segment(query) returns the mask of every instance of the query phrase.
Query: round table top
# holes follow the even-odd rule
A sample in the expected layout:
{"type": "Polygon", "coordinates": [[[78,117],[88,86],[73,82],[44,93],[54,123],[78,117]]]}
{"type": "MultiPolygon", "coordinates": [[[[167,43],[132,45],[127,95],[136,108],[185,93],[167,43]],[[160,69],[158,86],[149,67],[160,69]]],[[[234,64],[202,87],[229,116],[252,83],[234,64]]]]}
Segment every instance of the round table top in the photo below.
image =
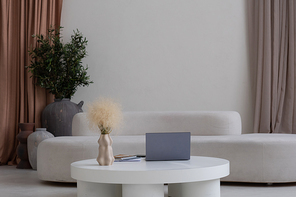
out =
{"type": "Polygon", "coordinates": [[[139,162],[115,162],[110,166],[100,166],[96,160],[94,159],[78,161],[71,164],[71,174],[72,178],[82,181],[101,183],[124,184],[152,184],[175,183],[180,183],[202,181],[218,179],[229,175],[229,161],[224,159],[209,157],[191,156],[190,160],[168,161],[147,161],[143,159],[139,162]]]}

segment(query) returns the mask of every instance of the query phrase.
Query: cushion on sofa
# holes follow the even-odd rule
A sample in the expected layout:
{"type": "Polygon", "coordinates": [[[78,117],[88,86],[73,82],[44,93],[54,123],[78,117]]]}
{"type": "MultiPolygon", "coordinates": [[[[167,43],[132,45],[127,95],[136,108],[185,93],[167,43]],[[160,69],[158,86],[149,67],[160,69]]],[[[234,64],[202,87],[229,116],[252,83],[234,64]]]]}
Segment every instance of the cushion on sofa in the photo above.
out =
{"type": "MultiPolygon", "coordinates": [[[[238,112],[232,111],[186,111],[174,112],[170,111],[166,112],[153,112],[123,112],[124,123],[120,129],[112,131],[110,135],[118,135],[123,136],[128,135],[144,135],[148,132],[165,132],[184,131],[191,132],[191,135],[241,135],[241,118],[238,112]]],[[[78,113],[73,117],[72,130],[72,136],[86,136],[99,135],[98,131],[91,130],[88,126],[88,122],[86,117],[86,113],[78,113]]]]}

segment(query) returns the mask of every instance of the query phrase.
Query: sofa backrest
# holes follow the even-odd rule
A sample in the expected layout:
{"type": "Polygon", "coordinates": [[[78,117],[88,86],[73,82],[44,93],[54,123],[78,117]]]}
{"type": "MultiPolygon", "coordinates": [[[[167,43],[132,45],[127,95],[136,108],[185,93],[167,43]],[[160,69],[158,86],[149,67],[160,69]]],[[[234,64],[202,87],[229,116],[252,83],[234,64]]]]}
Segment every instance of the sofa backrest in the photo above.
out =
{"type": "MultiPolygon", "coordinates": [[[[111,135],[143,135],[149,132],[173,132],[182,131],[191,132],[191,135],[238,135],[242,133],[241,129],[242,127],[240,113],[233,111],[180,111],[176,112],[168,111],[161,111],[157,112],[153,111],[141,111],[137,112],[123,112],[123,122],[122,128],[111,132],[111,135]]],[[[73,117],[72,128],[72,136],[98,135],[100,134],[98,130],[97,131],[91,130],[88,126],[88,122],[86,117],[86,113],[78,113],[73,117]]]]}

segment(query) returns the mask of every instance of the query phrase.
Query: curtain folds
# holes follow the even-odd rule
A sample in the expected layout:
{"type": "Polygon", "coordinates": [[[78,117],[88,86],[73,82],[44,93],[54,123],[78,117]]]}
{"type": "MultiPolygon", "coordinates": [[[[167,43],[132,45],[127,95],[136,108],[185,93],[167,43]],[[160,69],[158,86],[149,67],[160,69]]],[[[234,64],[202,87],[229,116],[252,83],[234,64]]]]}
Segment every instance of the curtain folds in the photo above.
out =
{"type": "Polygon", "coordinates": [[[1,38],[0,43],[0,66],[1,70],[0,75],[0,151],[0,164],[15,164],[16,160],[16,148],[18,144],[16,137],[19,131],[18,126],[18,122],[31,122],[35,123],[35,127],[41,127],[41,112],[45,106],[53,101],[53,96],[47,93],[43,88],[33,86],[33,80],[25,67],[30,64],[30,57],[27,51],[37,44],[32,37],[33,34],[45,34],[50,26],[59,27],[60,23],[62,4],[62,0],[25,0],[21,1],[9,0],[1,0],[0,9],[0,32],[1,38]]]}
{"type": "Polygon", "coordinates": [[[295,38],[296,34],[296,2],[293,0],[253,0],[249,2],[251,25],[251,35],[254,65],[256,68],[256,100],[254,126],[254,132],[271,133],[296,133],[296,90],[296,72],[295,68],[296,60],[296,56],[295,52],[296,42],[295,38]]]}

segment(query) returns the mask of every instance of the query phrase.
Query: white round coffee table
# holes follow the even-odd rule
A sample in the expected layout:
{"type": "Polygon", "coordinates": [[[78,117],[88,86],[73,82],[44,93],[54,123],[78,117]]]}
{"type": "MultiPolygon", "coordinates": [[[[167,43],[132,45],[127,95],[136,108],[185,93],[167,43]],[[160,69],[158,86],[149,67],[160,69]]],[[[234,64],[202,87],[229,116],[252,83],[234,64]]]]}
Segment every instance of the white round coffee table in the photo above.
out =
{"type": "Polygon", "coordinates": [[[71,177],[77,180],[77,189],[78,197],[86,196],[90,197],[94,196],[109,197],[163,197],[164,193],[163,184],[169,184],[169,196],[174,197],[192,197],[194,193],[194,197],[204,197],[208,196],[215,197],[220,197],[220,178],[224,177],[229,175],[229,161],[224,159],[208,157],[202,157],[192,156],[190,160],[182,161],[145,161],[145,158],[140,162],[115,162],[110,166],[100,166],[95,159],[78,161],[71,164],[71,177]]]}

